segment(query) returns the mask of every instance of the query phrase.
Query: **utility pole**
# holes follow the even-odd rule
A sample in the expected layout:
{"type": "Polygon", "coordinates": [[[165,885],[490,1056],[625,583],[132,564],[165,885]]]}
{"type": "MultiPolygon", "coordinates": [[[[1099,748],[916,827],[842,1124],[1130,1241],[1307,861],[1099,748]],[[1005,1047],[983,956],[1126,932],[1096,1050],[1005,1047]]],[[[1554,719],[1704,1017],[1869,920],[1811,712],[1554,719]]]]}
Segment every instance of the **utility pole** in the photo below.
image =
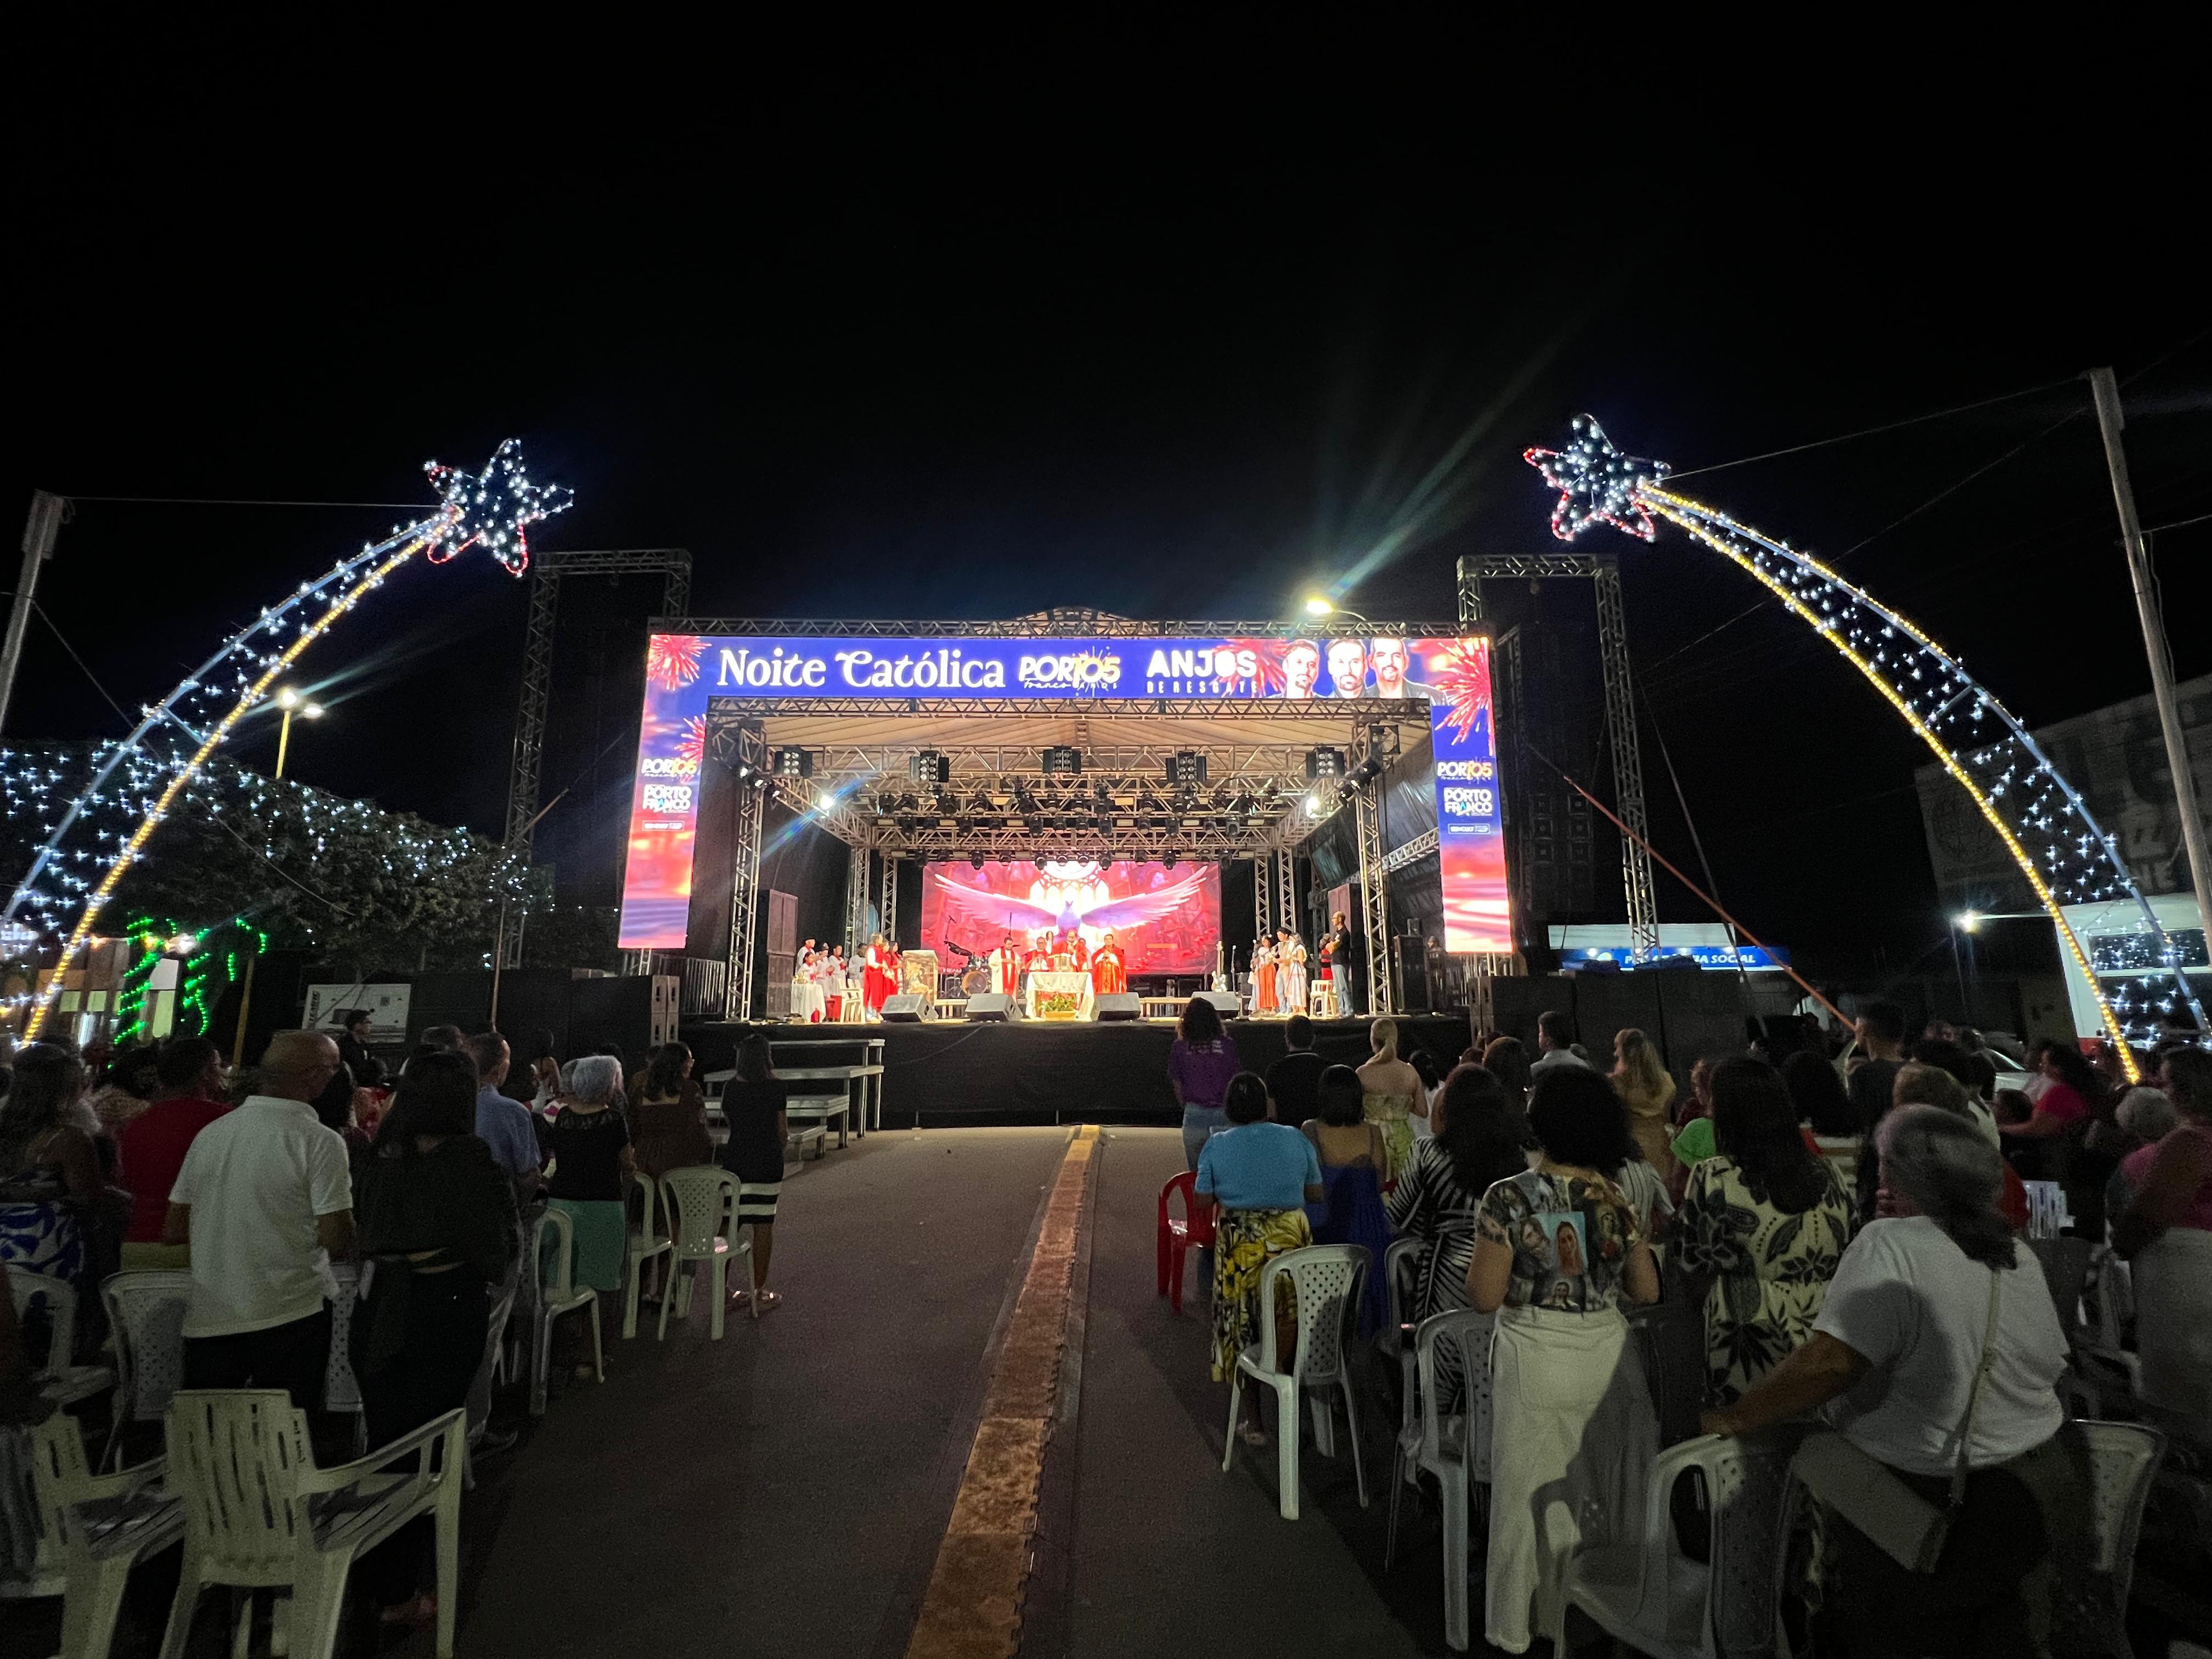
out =
{"type": "Polygon", "coordinates": [[[2177,797],[2200,926],[2212,927],[2212,849],[2208,849],[2206,823],[2198,807],[2185,741],[2176,702],[2171,658],[2155,592],[2148,550],[2139,523],[2121,438],[2124,420],[2112,370],[2107,367],[2087,370],[2123,535],[2170,769],[2177,797]]]}
{"type": "Polygon", "coordinates": [[[43,490],[34,490],[21,543],[23,562],[3,640],[0,644],[0,726],[3,726],[33,605],[35,586],[41,563],[52,555],[67,503],[64,498],[43,490]]]}

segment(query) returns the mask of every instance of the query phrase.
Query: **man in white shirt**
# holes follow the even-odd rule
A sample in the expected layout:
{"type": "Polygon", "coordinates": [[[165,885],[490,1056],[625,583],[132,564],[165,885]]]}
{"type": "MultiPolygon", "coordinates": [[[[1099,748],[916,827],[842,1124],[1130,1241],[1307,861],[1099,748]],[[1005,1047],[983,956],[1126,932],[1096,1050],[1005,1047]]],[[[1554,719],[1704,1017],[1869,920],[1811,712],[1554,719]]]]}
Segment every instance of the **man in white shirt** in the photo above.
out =
{"type": "Polygon", "coordinates": [[[338,1292],[330,1256],[350,1253],[354,1231],[347,1149],[342,1137],[319,1122],[310,1106],[341,1065],[335,1042],[321,1032],[278,1032],[262,1057],[258,1091],[194,1138],[171,1193],[164,1237],[172,1243],[191,1243],[192,1288],[184,1326],[185,1387],[284,1389],[299,1408],[319,1409],[331,1337],[331,1304],[338,1292]]]}
{"type": "Polygon", "coordinates": [[[1571,1016],[1561,1011],[1546,1011],[1539,1016],[1537,1033],[1538,1058],[1530,1065],[1531,1076],[1562,1066],[1588,1067],[1589,1062],[1573,1050],[1574,1028],[1571,1016]]]}

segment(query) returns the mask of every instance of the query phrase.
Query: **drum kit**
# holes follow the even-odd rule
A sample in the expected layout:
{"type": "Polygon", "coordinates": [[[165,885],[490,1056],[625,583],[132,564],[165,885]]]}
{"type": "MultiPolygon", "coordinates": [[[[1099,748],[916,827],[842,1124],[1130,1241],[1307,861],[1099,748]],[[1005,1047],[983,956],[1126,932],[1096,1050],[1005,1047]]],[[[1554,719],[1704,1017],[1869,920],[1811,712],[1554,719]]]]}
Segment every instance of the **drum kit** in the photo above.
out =
{"type": "Polygon", "coordinates": [[[957,975],[959,992],[963,997],[969,997],[992,990],[990,970],[987,958],[966,949],[947,938],[942,941],[948,951],[963,958],[963,964],[957,975]]]}

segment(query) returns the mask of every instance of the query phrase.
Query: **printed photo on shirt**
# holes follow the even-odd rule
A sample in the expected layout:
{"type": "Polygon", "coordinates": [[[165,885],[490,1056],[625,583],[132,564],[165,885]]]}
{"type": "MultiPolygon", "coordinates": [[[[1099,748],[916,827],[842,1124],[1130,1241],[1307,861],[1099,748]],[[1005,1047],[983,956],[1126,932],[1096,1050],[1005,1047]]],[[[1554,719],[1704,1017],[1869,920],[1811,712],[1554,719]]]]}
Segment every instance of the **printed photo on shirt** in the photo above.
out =
{"type": "Polygon", "coordinates": [[[1584,1218],[1580,1212],[1569,1211],[1542,1211],[1531,1213],[1528,1223],[1542,1232],[1549,1267],[1567,1279],[1580,1279],[1588,1270],[1589,1255],[1584,1218]]]}

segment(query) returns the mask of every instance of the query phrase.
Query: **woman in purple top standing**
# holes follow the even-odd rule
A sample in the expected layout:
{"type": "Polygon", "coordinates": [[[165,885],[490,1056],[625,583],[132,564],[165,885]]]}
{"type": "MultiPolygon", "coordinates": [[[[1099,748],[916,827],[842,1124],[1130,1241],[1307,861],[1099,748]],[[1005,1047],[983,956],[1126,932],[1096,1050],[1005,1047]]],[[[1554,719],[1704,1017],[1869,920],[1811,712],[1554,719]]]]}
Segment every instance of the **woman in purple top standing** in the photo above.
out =
{"type": "Polygon", "coordinates": [[[1228,1125],[1223,1107],[1229,1082],[1243,1070],[1236,1049],[1225,1032],[1218,1010],[1202,997],[1194,997],[1186,1006],[1169,1060],[1170,1081],[1182,1112],[1182,1128],[1188,1168],[1197,1170],[1200,1152],[1208,1139],[1228,1125]]]}

